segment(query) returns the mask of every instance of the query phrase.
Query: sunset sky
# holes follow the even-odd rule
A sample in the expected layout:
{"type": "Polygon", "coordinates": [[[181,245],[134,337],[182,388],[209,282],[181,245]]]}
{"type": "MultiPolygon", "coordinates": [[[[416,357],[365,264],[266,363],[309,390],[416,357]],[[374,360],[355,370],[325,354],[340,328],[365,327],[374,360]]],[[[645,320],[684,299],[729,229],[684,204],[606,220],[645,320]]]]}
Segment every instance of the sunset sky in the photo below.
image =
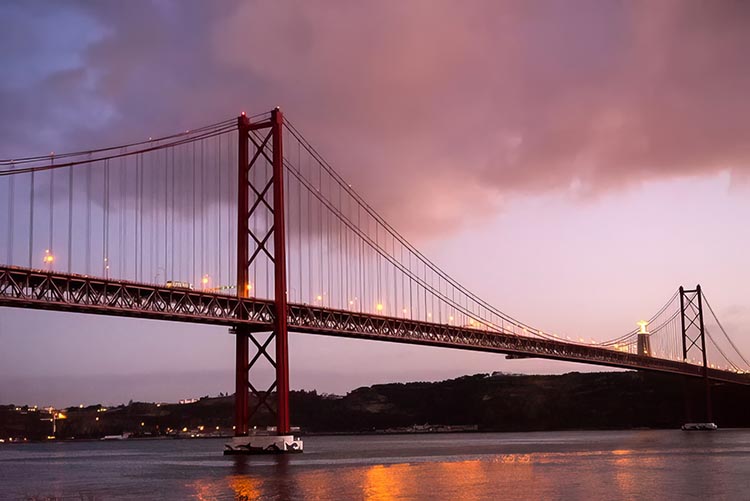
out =
{"type": "MultiPolygon", "coordinates": [[[[511,315],[540,328],[603,340],[623,334],[657,310],[679,286],[700,283],[739,349],[750,355],[749,253],[750,249],[750,2],[636,1],[212,2],[67,2],[19,1],[1,3],[0,158],[74,150],[136,141],[279,106],[325,157],[400,232],[464,286],[511,315]]],[[[70,404],[135,400],[172,400],[233,390],[234,339],[225,328],[0,308],[0,403],[70,404]]],[[[546,373],[601,369],[569,363],[534,360],[505,360],[503,356],[362,341],[291,335],[291,387],[343,393],[361,385],[392,381],[431,380],[490,371],[546,373]]]]}

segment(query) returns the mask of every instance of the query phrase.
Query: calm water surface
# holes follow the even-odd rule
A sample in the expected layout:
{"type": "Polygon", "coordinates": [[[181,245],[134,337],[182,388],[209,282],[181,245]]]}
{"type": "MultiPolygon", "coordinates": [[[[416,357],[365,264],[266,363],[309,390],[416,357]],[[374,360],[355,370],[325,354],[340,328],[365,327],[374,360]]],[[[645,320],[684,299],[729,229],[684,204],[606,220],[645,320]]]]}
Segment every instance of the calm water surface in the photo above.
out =
{"type": "Polygon", "coordinates": [[[463,434],[370,436],[306,437],[304,455],[278,457],[222,457],[222,440],[176,440],[0,445],[0,499],[195,499],[200,500],[269,499],[426,499],[474,500],[485,499],[562,499],[579,500],[602,499],[750,499],[750,430],[721,430],[710,433],[689,433],[678,431],[564,432],[509,434],[463,434]]]}

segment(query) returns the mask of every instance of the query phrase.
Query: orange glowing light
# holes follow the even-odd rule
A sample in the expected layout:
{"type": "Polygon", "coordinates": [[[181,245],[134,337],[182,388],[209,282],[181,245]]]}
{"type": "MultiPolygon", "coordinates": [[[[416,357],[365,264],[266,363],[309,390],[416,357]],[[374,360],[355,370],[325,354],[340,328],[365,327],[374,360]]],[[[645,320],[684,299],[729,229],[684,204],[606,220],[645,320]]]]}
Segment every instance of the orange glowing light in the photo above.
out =
{"type": "Polygon", "coordinates": [[[383,308],[383,304],[379,303],[376,306],[376,310],[378,311],[382,311],[384,307],[383,308]]]}
{"type": "Polygon", "coordinates": [[[43,258],[43,262],[46,264],[50,264],[54,262],[55,258],[53,254],[51,254],[49,249],[45,249],[45,254],[43,258]]]}

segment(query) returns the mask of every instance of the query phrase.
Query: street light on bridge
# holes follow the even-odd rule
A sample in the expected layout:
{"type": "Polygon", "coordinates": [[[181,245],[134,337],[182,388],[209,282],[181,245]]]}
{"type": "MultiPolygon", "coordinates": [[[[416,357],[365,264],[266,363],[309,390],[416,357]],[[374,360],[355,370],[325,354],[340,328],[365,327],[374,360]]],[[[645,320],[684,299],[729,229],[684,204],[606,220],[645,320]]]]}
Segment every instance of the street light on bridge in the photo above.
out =
{"type": "Polygon", "coordinates": [[[43,259],[44,264],[48,267],[51,267],[52,263],[56,260],[54,256],[50,251],[49,249],[46,249],[45,252],[43,259]]]}

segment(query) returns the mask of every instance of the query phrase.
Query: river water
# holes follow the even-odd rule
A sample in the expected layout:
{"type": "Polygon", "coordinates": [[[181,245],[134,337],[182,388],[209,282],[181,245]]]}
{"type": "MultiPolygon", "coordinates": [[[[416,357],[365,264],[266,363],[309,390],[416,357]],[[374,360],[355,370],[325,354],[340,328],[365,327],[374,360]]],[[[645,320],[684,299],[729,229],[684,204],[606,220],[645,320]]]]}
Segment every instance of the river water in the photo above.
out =
{"type": "Polygon", "coordinates": [[[750,500],[750,430],[721,430],[712,432],[651,431],[515,433],[306,437],[304,455],[242,457],[221,455],[222,441],[213,439],[59,443],[0,445],[0,499],[116,499],[279,500],[310,499],[423,500],[537,499],[544,500],[649,499],[674,500],[699,499],[750,500]]]}

